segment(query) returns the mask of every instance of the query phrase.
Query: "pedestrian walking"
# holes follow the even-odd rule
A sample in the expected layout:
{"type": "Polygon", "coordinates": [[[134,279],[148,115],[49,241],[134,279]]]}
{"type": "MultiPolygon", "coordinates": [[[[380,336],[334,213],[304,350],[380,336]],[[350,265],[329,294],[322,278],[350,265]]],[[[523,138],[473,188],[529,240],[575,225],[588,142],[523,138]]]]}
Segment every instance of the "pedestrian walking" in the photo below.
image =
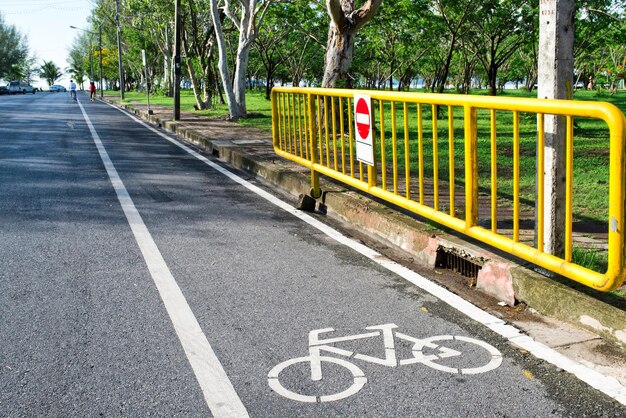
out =
{"type": "Polygon", "coordinates": [[[90,97],[91,101],[94,101],[95,97],[96,89],[95,83],[92,81],[91,80],[89,87],[90,97]]]}

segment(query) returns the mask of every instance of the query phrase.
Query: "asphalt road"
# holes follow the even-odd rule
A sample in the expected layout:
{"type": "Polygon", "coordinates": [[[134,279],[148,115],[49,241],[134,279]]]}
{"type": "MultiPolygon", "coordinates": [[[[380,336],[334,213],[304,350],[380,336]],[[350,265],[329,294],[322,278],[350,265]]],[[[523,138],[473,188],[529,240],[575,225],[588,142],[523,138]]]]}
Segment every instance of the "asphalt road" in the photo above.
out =
{"type": "Polygon", "coordinates": [[[272,191],[252,178],[250,188],[226,175],[214,159],[201,160],[110,106],[79,94],[80,105],[69,100],[67,93],[0,97],[0,416],[259,416],[264,417],[361,416],[625,416],[625,407],[556,367],[535,358],[443,302],[251,190],[272,191]]]}

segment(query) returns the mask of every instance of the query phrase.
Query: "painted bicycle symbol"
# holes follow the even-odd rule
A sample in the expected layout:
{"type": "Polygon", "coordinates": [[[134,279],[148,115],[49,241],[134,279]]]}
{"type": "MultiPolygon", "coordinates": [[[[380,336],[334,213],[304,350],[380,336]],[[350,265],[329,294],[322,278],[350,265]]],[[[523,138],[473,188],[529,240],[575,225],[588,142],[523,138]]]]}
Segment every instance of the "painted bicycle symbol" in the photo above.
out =
{"type": "Polygon", "coordinates": [[[384,324],[365,328],[371,332],[361,334],[330,338],[320,338],[321,334],[335,332],[333,328],[313,330],[309,332],[309,355],[290,359],[276,365],[268,374],[268,384],[274,391],[283,396],[296,401],[313,403],[337,401],[355,394],[362,389],[367,382],[364,372],[356,365],[349,361],[340,358],[321,355],[322,351],[340,356],[356,359],[388,367],[394,367],[419,363],[442,372],[467,375],[484,373],[498,368],[502,362],[502,354],[494,347],[483,341],[468,337],[446,335],[436,336],[420,339],[395,331],[397,324],[384,324]],[[301,363],[310,363],[310,379],[316,383],[323,379],[322,370],[322,362],[331,363],[346,368],[354,381],[347,389],[334,393],[323,395],[313,395],[298,393],[286,388],[280,381],[281,373],[291,366],[301,363]],[[454,346],[468,343],[486,351],[488,360],[486,364],[478,367],[460,368],[443,364],[442,360],[462,356],[463,352],[444,346],[453,342],[454,346]],[[367,339],[382,336],[385,349],[384,358],[375,357],[335,347],[336,343],[367,339]],[[398,361],[396,353],[396,339],[406,341],[412,344],[412,357],[398,361]]]}

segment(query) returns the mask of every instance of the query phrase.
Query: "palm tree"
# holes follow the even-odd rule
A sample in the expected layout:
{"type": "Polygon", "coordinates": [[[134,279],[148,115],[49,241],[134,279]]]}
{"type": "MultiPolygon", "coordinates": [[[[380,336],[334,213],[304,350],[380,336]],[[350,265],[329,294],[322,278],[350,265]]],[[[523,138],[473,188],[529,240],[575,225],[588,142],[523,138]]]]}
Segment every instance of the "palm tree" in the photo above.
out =
{"type": "Polygon", "coordinates": [[[75,79],[76,83],[82,91],[83,87],[83,83],[85,82],[85,76],[86,76],[82,62],[78,61],[72,59],[70,66],[66,68],[66,71],[70,73],[71,76],[75,79]]]}
{"type": "Polygon", "coordinates": [[[50,87],[52,85],[56,82],[55,81],[61,78],[62,74],[59,67],[51,61],[45,61],[40,68],[39,76],[46,80],[50,87]]]}

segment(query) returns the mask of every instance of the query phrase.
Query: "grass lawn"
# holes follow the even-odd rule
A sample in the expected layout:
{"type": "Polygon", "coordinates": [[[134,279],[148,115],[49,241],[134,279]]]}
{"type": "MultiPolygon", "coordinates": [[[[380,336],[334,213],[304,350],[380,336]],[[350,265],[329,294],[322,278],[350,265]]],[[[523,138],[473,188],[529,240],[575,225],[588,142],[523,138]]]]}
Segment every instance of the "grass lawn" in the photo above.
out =
{"type": "MultiPolygon", "coordinates": [[[[249,92],[246,98],[246,103],[249,114],[249,118],[238,121],[243,125],[249,126],[265,130],[271,133],[271,105],[270,101],[265,100],[264,92],[255,91],[249,92]]],[[[224,105],[215,102],[214,109],[198,111],[194,110],[195,100],[192,90],[181,90],[181,111],[187,112],[191,112],[211,118],[223,118],[229,115],[228,107],[225,103],[224,105]]],[[[150,105],[173,107],[173,98],[160,95],[150,96],[150,105]]],[[[146,103],[146,97],[145,93],[132,91],[133,92],[125,92],[125,103],[146,103]]],[[[118,92],[111,91],[107,91],[106,94],[118,94],[118,92]]]]}

